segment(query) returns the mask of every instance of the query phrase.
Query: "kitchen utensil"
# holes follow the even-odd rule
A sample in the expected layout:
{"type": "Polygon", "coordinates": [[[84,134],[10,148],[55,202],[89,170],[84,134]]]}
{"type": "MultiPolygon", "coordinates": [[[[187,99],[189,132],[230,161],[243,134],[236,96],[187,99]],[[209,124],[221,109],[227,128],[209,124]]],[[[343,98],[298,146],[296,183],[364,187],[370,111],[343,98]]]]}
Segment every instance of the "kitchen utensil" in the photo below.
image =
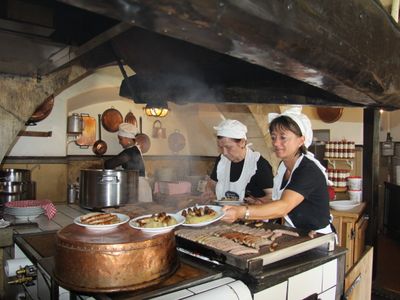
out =
{"type": "Polygon", "coordinates": [[[338,201],[330,201],[329,203],[330,207],[334,209],[335,210],[342,211],[346,211],[354,208],[361,204],[359,203],[361,202],[349,200],[340,200],[338,201]]]}
{"type": "Polygon", "coordinates": [[[126,123],[130,123],[137,127],[137,122],[136,118],[132,112],[130,110],[126,115],[124,119],[125,124],[126,123]]]}
{"type": "Polygon", "coordinates": [[[351,176],[347,177],[347,185],[350,191],[351,190],[362,190],[362,178],[359,176],[351,176]]]}
{"type": "Polygon", "coordinates": [[[28,120],[26,123],[27,126],[34,125],[36,125],[36,123],[41,121],[45,119],[51,112],[53,108],[54,104],[54,97],[55,96],[51,95],[49,97],[45,99],[43,103],[38,106],[32,115],[28,120]]]}
{"type": "Polygon", "coordinates": [[[180,133],[178,129],[176,129],[173,133],[168,136],[168,144],[169,148],[173,153],[177,153],[183,149],[184,149],[186,142],[185,137],[180,133]]]}
{"type": "Polygon", "coordinates": [[[83,129],[82,133],[78,136],[75,142],[80,148],[87,148],[90,146],[94,145],[94,144],[96,140],[96,119],[87,114],[81,114],[83,123],[83,129]]]}
{"type": "Polygon", "coordinates": [[[112,107],[103,112],[101,116],[101,122],[104,128],[105,129],[110,132],[117,132],[119,128],[119,125],[123,122],[123,118],[120,112],[116,109],[112,107]]]}
{"type": "Polygon", "coordinates": [[[343,108],[325,107],[317,107],[317,113],[321,120],[325,122],[326,123],[333,123],[340,119],[340,116],[341,118],[343,112],[343,108]]]}
{"type": "Polygon", "coordinates": [[[128,222],[130,220],[129,216],[124,214],[118,213],[111,213],[114,215],[118,218],[118,222],[114,223],[106,224],[90,224],[82,223],[81,220],[81,216],[76,217],[74,220],[74,224],[84,227],[91,230],[96,230],[105,231],[116,228],[117,227],[128,222]]]}
{"type": "Polygon", "coordinates": [[[351,201],[356,201],[354,202],[361,203],[362,201],[362,191],[360,190],[349,190],[347,191],[349,196],[349,197],[351,201]]]}
{"type": "Polygon", "coordinates": [[[79,200],[80,206],[87,208],[99,208],[119,206],[130,203],[134,203],[138,201],[138,170],[110,170],[90,169],[80,170],[80,183],[79,200]]]}
{"type": "Polygon", "coordinates": [[[20,130],[17,135],[20,136],[38,137],[51,137],[52,135],[52,131],[32,131],[20,130]]]}
{"type": "Polygon", "coordinates": [[[19,182],[27,182],[31,180],[31,171],[27,169],[16,169],[6,168],[4,169],[0,169],[0,181],[19,182]]]}
{"type": "Polygon", "coordinates": [[[161,234],[144,233],[133,229],[126,223],[111,230],[106,234],[102,231],[88,230],[84,227],[73,224],[68,225],[57,232],[55,244],[56,243],[54,275],[57,283],[68,290],[92,292],[114,292],[131,291],[157,284],[169,277],[175,272],[179,265],[174,235],[173,231],[161,234]]]}
{"type": "Polygon", "coordinates": [[[141,227],[138,222],[141,219],[145,218],[149,218],[153,216],[153,214],[149,214],[137,217],[129,221],[129,225],[133,228],[147,233],[158,233],[156,234],[164,233],[172,231],[175,227],[177,227],[181,225],[185,222],[185,218],[180,214],[178,213],[174,214],[168,213],[167,215],[175,219],[177,222],[176,224],[162,227],[141,227]]]}
{"type": "Polygon", "coordinates": [[[98,156],[102,156],[107,150],[107,146],[106,142],[101,139],[101,114],[98,114],[98,118],[99,136],[99,140],[97,140],[94,144],[92,149],[94,153],[98,156]]]}
{"type": "Polygon", "coordinates": [[[146,153],[150,149],[151,143],[150,139],[146,134],[142,133],[142,117],[139,117],[139,127],[140,133],[135,136],[136,141],[139,146],[142,153],[146,153]]]}
{"type": "Polygon", "coordinates": [[[161,121],[157,120],[155,122],[154,120],[152,131],[152,137],[155,138],[161,138],[165,139],[166,137],[166,128],[163,128],[162,125],[161,121]]]}
{"type": "Polygon", "coordinates": [[[67,121],[67,134],[75,135],[80,134],[81,134],[83,129],[84,125],[83,121],[82,116],[77,113],[73,113],[72,115],[68,116],[67,121]]]}

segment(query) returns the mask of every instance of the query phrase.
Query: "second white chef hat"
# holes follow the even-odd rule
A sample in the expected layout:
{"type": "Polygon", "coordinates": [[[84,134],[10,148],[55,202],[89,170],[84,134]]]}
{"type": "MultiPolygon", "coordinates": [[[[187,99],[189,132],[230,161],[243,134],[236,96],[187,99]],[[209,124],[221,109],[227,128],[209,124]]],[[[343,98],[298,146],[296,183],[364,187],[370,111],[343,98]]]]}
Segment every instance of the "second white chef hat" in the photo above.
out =
{"type": "Polygon", "coordinates": [[[246,132],[247,134],[247,128],[244,124],[239,121],[230,119],[225,119],[217,126],[212,127],[217,131],[217,136],[219,136],[237,139],[247,139],[246,132]]]}
{"type": "Polygon", "coordinates": [[[136,135],[138,132],[137,127],[130,123],[122,123],[119,125],[118,136],[130,138],[134,139],[136,135]]]}

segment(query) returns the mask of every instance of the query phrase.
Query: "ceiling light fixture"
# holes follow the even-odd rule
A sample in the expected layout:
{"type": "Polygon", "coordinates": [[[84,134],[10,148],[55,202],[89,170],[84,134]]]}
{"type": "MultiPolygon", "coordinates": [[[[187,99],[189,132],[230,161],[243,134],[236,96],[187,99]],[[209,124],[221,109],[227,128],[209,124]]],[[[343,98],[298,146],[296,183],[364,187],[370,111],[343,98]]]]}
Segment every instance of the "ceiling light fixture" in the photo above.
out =
{"type": "Polygon", "coordinates": [[[143,108],[147,116],[159,117],[163,117],[167,115],[169,111],[168,105],[166,103],[152,104],[154,103],[149,103],[143,108]]]}

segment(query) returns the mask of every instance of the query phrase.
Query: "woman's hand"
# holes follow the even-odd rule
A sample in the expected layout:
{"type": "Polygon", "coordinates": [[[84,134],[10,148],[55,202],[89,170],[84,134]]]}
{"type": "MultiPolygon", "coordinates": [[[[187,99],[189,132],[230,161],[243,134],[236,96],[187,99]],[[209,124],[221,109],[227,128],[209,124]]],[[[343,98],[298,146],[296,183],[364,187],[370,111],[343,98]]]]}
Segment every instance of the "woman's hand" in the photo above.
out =
{"type": "Polygon", "coordinates": [[[222,208],[225,213],[224,217],[221,220],[228,223],[232,223],[239,219],[241,219],[243,218],[245,214],[246,208],[245,206],[225,206],[222,208]]]}

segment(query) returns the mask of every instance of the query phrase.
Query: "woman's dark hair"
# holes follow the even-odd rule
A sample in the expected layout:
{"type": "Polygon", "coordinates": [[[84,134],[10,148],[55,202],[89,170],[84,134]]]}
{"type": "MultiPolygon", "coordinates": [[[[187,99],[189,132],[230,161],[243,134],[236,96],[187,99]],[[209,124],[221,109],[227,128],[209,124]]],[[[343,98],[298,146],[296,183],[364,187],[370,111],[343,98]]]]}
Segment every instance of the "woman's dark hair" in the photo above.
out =
{"type": "MultiPolygon", "coordinates": [[[[274,131],[275,130],[288,130],[292,132],[299,137],[302,137],[303,135],[298,125],[294,120],[289,117],[285,116],[280,116],[276,118],[269,124],[269,131],[270,133],[274,131]]],[[[299,148],[299,153],[303,154],[307,154],[307,149],[304,144],[299,148]]]]}

